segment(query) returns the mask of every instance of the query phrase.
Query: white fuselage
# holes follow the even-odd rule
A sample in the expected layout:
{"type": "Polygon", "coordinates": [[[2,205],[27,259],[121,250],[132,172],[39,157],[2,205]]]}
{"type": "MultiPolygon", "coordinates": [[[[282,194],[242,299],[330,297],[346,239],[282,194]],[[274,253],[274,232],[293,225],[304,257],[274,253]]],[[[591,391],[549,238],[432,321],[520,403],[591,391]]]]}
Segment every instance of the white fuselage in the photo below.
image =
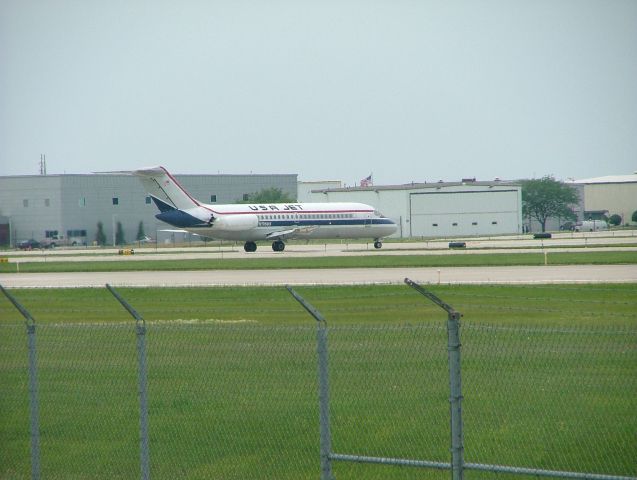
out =
{"type": "Polygon", "coordinates": [[[202,204],[182,212],[198,220],[189,225],[185,222],[171,222],[169,217],[160,219],[194,233],[213,238],[232,240],[253,241],[275,238],[381,238],[393,234],[397,228],[394,222],[384,217],[368,205],[357,203],[286,203],[284,204],[248,204],[214,205],[202,204]]]}
{"type": "Polygon", "coordinates": [[[256,251],[256,240],[272,240],[274,251],[283,251],[285,239],[338,238],[370,238],[375,240],[374,246],[379,249],[382,244],[379,240],[394,233],[397,229],[397,225],[370,206],[362,203],[293,203],[261,204],[235,204],[219,205],[203,204],[191,196],[164,167],[159,166],[137,170],[132,173],[137,175],[160,211],[156,218],[175,227],[211,238],[246,241],[245,251],[256,251]]]}

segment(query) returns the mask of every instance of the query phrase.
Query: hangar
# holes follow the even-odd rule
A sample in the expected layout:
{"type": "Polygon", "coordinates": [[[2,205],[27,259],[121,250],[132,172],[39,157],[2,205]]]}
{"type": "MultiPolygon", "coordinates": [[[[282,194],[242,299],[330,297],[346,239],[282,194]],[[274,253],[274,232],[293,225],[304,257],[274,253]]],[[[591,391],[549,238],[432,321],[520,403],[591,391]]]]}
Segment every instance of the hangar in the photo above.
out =
{"type": "Polygon", "coordinates": [[[485,182],[472,179],[465,179],[460,182],[418,183],[390,186],[376,186],[337,188],[324,188],[311,190],[303,201],[354,202],[366,203],[375,207],[398,224],[400,228],[394,237],[449,237],[487,235],[517,234],[522,232],[522,213],[521,186],[515,182],[493,181],[485,182]]]}
{"type": "MultiPolygon", "coordinates": [[[[114,244],[117,223],[121,224],[125,240],[130,243],[135,242],[141,221],[146,234],[156,238],[159,230],[167,228],[167,225],[155,219],[156,208],[144,191],[138,179],[126,174],[46,174],[42,175],[0,176],[0,217],[5,217],[0,226],[0,239],[14,247],[19,241],[33,238],[39,241],[45,240],[60,245],[64,244],[89,245],[95,242],[98,222],[102,223],[107,244],[114,244]]],[[[233,203],[248,199],[250,195],[261,190],[274,187],[293,198],[297,197],[297,174],[269,175],[265,174],[227,175],[175,175],[178,181],[199,200],[206,203],[233,203]]]]}
{"type": "Polygon", "coordinates": [[[637,211],[637,172],[626,175],[613,175],[577,180],[573,180],[570,184],[579,189],[582,203],[578,220],[586,220],[601,215],[609,216],[615,214],[619,215],[622,219],[622,225],[628,225],[632,223],[631,219],[633,212],[637,211]]]}

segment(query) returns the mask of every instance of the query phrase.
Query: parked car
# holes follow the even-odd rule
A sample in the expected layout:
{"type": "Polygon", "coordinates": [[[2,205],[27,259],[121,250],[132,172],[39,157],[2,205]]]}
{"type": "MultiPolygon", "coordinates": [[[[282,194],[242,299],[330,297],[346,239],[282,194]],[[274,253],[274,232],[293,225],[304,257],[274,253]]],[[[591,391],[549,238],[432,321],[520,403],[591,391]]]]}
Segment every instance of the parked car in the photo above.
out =
{"type": "Polygon", "coordinates": [[[53,239],[47,238],[40,241],[40,248],[48,248],[52,249],[56,247],[58,244],[58,239],[53,239]]]}
{"type": "Polygon", "coordinates": [[[42,248],[42,247],[41,243],[34,239],[27,239],[29,240],[24,240],[19,242],[17,246],[18,246],[19,249],[24,250],[30,250],[42,248]]]}
{"type": "Polygon", "coordinates": [[[589,221],[578,222],[573,229],[577,232],[589,232],[607,230],[609,229],[608,223],[603,220],[587,220],[589,221]]]}

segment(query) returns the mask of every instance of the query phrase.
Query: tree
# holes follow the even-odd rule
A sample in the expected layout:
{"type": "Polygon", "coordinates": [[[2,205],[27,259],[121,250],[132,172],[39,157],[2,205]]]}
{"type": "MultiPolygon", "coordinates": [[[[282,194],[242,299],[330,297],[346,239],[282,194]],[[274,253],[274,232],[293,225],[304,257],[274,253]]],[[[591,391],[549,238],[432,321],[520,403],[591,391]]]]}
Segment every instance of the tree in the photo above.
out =
{"type": "Polygon", "coordinates": [[[103,225],[101,221],[97,223],[97,231],[95,239],[98,245],[102,246],[106,244],[106,236],[104,232],[103,225]]]}
{"type": "Polygon", "coordinates": [[[576,220],[576,216],[569,207],[579,201],[578,195],[574,188],[561,182],[557,181],[551,176],[546,176],[540,179],[526,180],[522,182],[522,198],[523,214],[530,219],[536,219],[540,224],[543,232],[545,232],[547,220],[552,217],[558,217],[563,219],[576,220]]]}
{"type": "Polygon", "coordinates": [[[143,221],[140,221],[138,227],[137,235],[136,236],[136,240],[139,241],[144,239],[146,235],[145,234],[144,228],[143,221]]]}
{"type": "Polygon", "coordinates": [[[622,220],[621,216],[618,214],[614,214],[610,216],[609,219],[608,223],[611,225],[616,226],[620,225],[622,220]]]}
{"type": "Polygon", "coordinates": [[[270,188],[266,188],[254,193],[250,194],[248,200],[239,201],[239,203],[258,203],[262,204],[281,203],[288,203],[296,201],[288,195],[282,192],[281,188],[273,187],[270,188]]]}
{"type": "Polygon", "coordinates": [[[118,245],[123,245],[127,242],[125,242],[125,237],[123,228],[121,222],[118,221],[116,227],[115,244],[118,245]]]}
{"type": "Polygon", "coordinates": [[[633,212],[631,219],[633,222],[637,222],[637,210],[633,212]]]}

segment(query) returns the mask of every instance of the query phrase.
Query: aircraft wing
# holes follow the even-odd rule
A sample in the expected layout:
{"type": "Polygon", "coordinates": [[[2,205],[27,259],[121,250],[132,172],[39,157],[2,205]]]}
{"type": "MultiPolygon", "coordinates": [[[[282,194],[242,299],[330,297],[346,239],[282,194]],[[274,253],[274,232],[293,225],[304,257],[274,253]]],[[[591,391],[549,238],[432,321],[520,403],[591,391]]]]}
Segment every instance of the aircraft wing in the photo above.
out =
{"type": "Polygon", "coordinates": [[[199,236],[201,235],[199,234],[182,229],[161,229],[157,231],[163,232],[176,233],[188,233],[192,235],[199,236]]]}
{"type": "Polygon", "coordinates": [[[310,226],[308,227],[296,227],[286,230],[272,232],[266,235],[266,239],[282,239],[290,237],[301,236],[306,235],[310,233],[318,228],[317,226],[310,226]]]}

